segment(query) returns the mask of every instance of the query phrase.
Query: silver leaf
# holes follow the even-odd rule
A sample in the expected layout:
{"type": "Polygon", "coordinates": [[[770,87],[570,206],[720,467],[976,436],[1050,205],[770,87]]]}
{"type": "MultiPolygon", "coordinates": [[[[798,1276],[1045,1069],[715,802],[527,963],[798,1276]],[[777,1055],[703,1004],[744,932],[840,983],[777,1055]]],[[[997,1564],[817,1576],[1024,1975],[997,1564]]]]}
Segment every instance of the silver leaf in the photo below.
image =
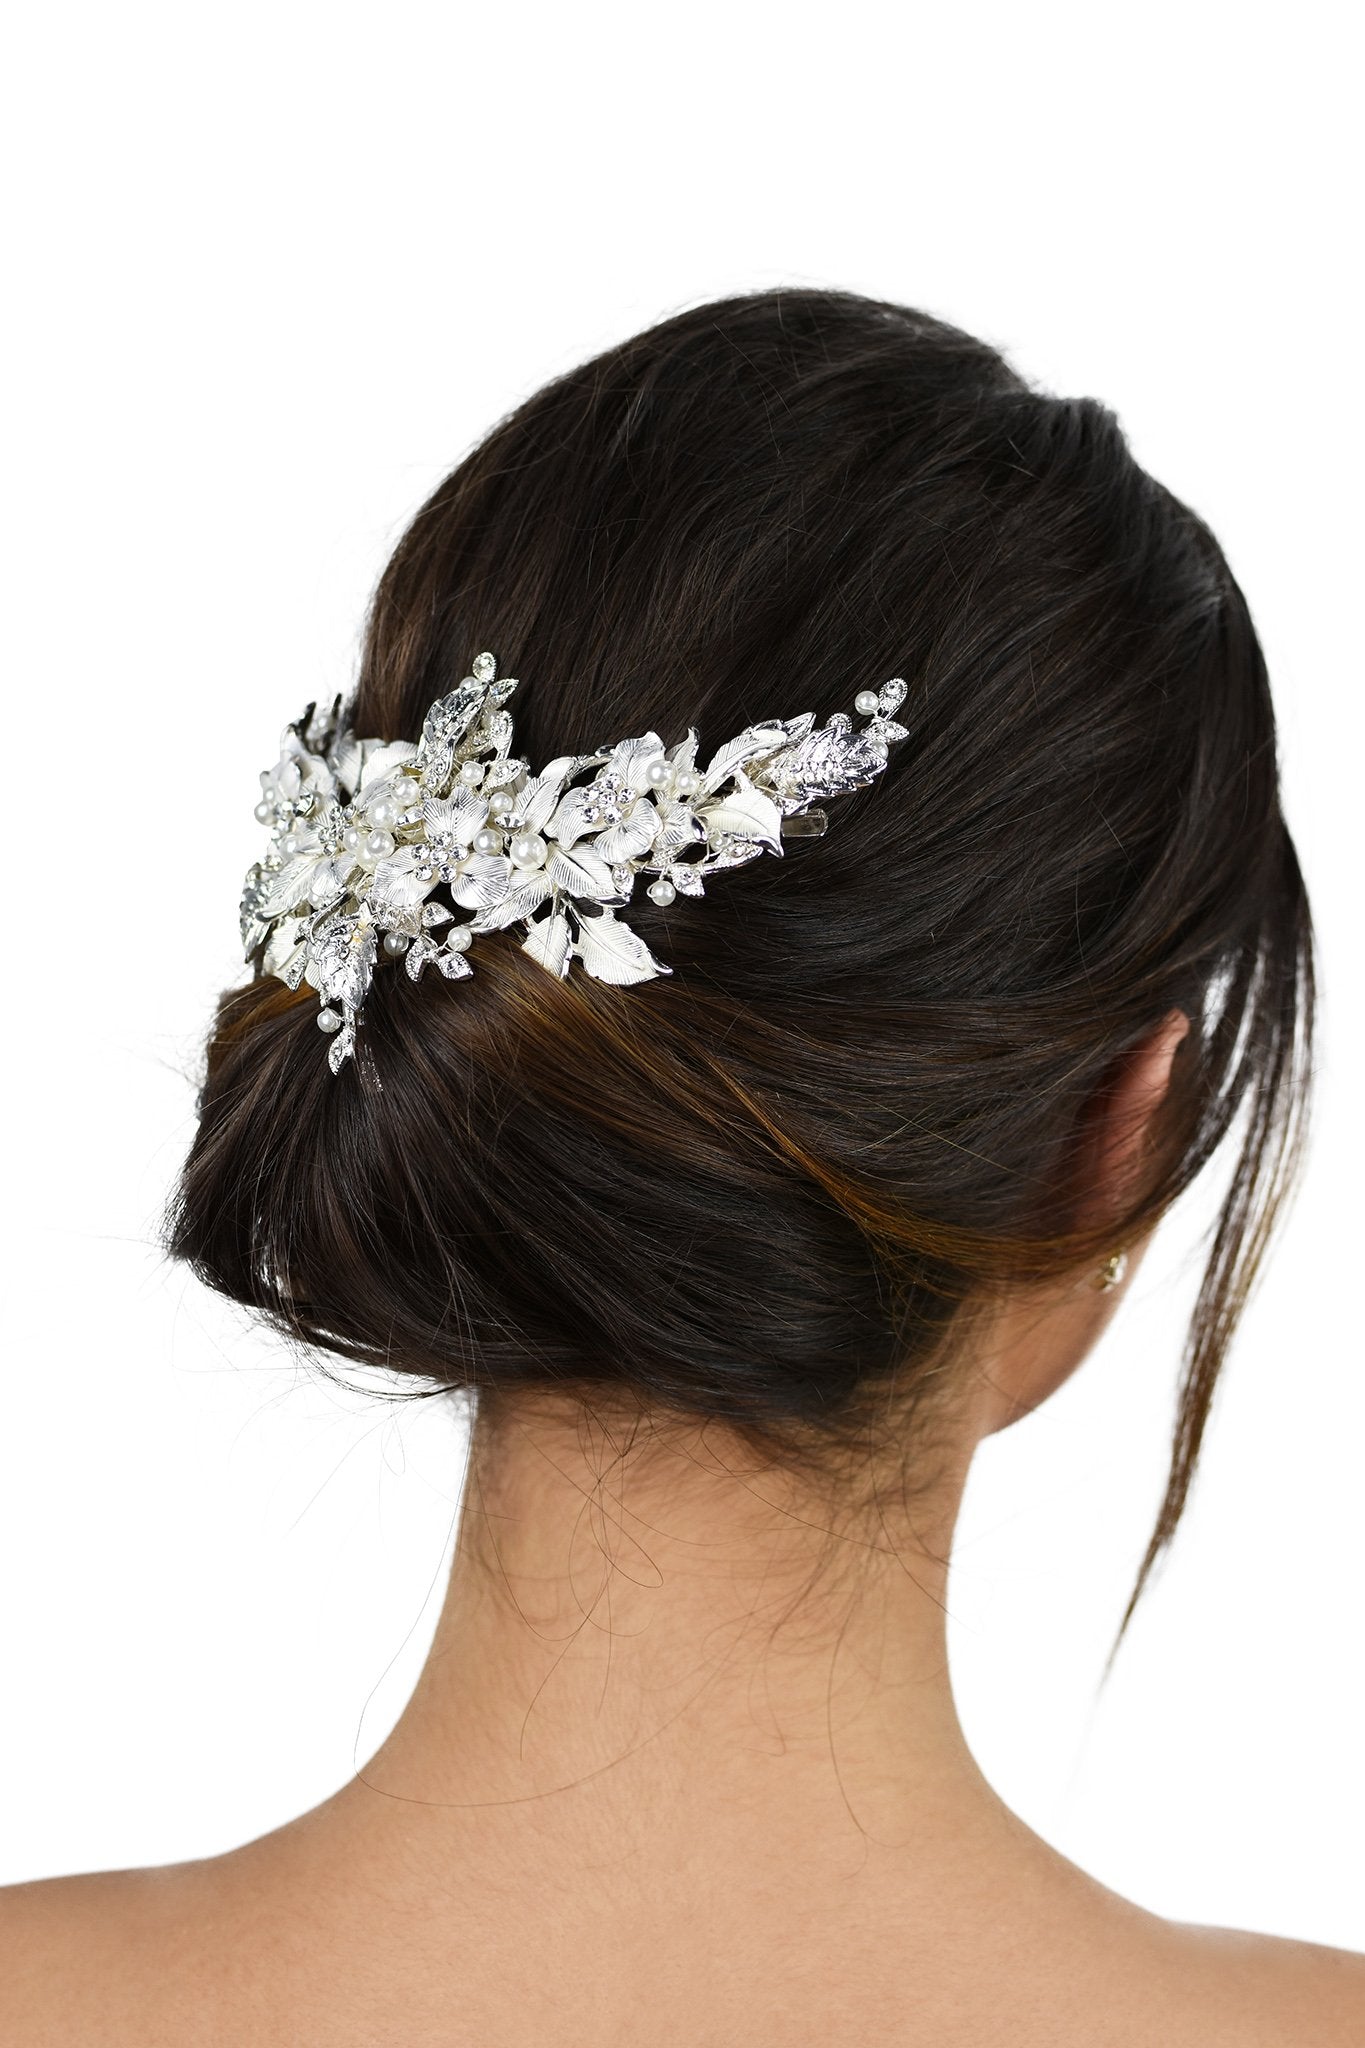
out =
{"type": "Polygon", "coordinates": [[[251,867],[245,876],[241,898],[239,920],[242,945],[245,957],[250,959],[267,935],[270,920],[261,914],[261,905],[265,872],[258,861],[251,867]]]}
{"type": "Polygon", "coordinates": [[[677,771],[692,771],[695,767],[696,754],[699,737],[696,728],[689,728],[686,738],[669,749],[667,758],[677,771]]]}
{"type": "MultiPolygon", "coordinates": [[[[512,715],[505,710],[494,709],[490,703],[485,708],[484,714],[470,730],[462,751],[471,757],[492,748],[500,757],[507,754],[512,742],[514,731],[512,715]]],[[[498,684],[489,693],[490,699],[507,692],[513,684],[498,684]]]]}
{"type": "Polygon", "coordinates": [[[308,961],[308,947],[306,942],[300,942],[277,971],[278,977],[292,990],[296,990],[301,984],[308,961]]]}
{"type": "Polygon", "coordinates": [[[492,653],[486,651],[479,654],[471,666],[471,672],[475,679],[484,683],[491,682],[496,674],[496,659],[492,653]]]}
{"type": "Polygon", "coordinates": [[[340,1029],[331,1037],[328,1050],[328,1064],[333,1074],[337,1073],[345,1060],[353,1056],[355,1048],[355,1031],[353,1022],[349,1017],[340,1029]]]}
{"type": "Polygon", "coordinates": [[[447,979],[454,980],[470,976],[473,971],[471,964],[464,953],[443,951],[436,956],[435,964],[442,975],[447,979]]]}
{"type": "Polygon", "coordinates": [[[359,785],[363,758],[361,743],[353,732],[347,730],[339,735],[328,756],[328,761],[338,785],[347,792],[353,794],[359,785]]]}
{"type": "Polygon", "coordinates": [[[529,762],[512,756],[489,763],[481,787],[486,792],[512,783],[522,774],[528,770],[529,762]]]}
{"type": "Polygon", "coordinates": [[[564,851],[561,845],[552,845],[546,868],[552,885],[570,895],[603,901],[617,892],[609,864],[590,847],[583,847],[573,854],[564,851]]]}
{"type": "Polygon", "coordinates": [[[759,842],[730,836],[710,853],[701,865],[703,873],[745,864],[762,855],[767,849],[759,842]]]}
{"type": "Polygon", "coordinates": [[[643,735],[616,743],[610,750],[609,759],[611,765],[638,795],[643,796],[652,786],[648,780],[648,768],[653,761],[665,759],[663,743],[658,734],[651,731],[643,735]]]}
{"type": "Polygon", "coordinates": [[[438,902],[429,902],[423,905],[420,916],[421,925],[428,928],[439,927],[451,921],[454,915],[446,906],[438,902]]]}
{"type": "Polygon", "coordinates": [[[654,957],[645,943],[633,929],[608,910],[595,917],[581,920],[573,951],[581,958],[586,971],[598,980],[619,986],[632,985],[672,971],[654,957]]]}
{"type": "Polygon", "coordinates": [[[377,955],[377,934],[375,928],[353,917],[339,918],[329,927],[321,943],[314,946],[310,967],[316,972],[308,974],[327,1001],[337,1003],[354,1012],[361,1009],[368,990],[377,955]]]}
{"type": "Polygon", "coordinates": [[[887,765],[886,745],[872,732],[852,733],[846,715],[835,713],[824,728],[811,735],[770,764],[770,780],[784,812],[804,807],[813,800],[840,795],[867,784],[887,765]]]}
{"type": "Polygon", "coordinates": [[[731,834],[754,840],[776,852],[780,851],[781,811],[772,798],[754,786],[741,768],[734,773],[735,787],[732,793],[715,803],[699,807],[699,813],[706,828],[707,836],[714,844],[731,834]]]}
{"type": "Polygon", "coordinates": [[[419,981],[424,967],[440,953],[440,947],[438,942],[425,935],[421,935],[408,947],[404,955],[405,968],[409,978],[415,982],[419,981]]]}
{"type": "Polygon", "coordinates": [[[326,758],[339,724],[343,698],[338,694],[327,707],[315,707],[301,716],[296,728],[302,731],[304,743],[315,755],[326,758]]]}
{"type": "Polygon", "coordinates": [[[366,794],[367,804],[377,792],[376,786],[398,772],[408,762],[415,758],[418,750],[415,744],[408,742],[392,742],[365,749],[360,778],[360,787],[366,794]]]}
{"type": "Polygon", "coordinates": [[[571,958],[567,917],[561,912],[556,911],[533,923],[522,944],[523,948],[544,967],[561,978],[567,974],[571,958]]]}
{"type": "Polygon", "coordinates": [[[681,894],[697,897],[704,895],[704,886],[701,873],[695,863],[686,862],[673,865],[667,869],[667,878],[681,894]]]}
{"type": "Polygon", "coordinates": [[[262,957],[262,969],[267,974],[284,980],[283,967],[297,951],[302,950],[304,939],[304,925],[301,919],[290,916],[278,920],[273,926],[262,957]]]}
{"type": "Polygon", "coordinates": [[[549,875],[542,869],[532,873],[522,870],[515,870],[507,893],[499,903],[479,913],[469,924],[470,931],[480,932],[503,928],[521,919],[528,918],[537,910],[550,893],[551,885],[549,875]],[[518,880],[518,875],[525,875],[525,880],[518,880]]]}
{"type": "Polygon", "coordinates": [[[530,778],[516,798],[507,823],[514,829],[529,832],[539,832],[543,830],[558,801],[563,785],[577,764],[578,756],[562,756],[549,763],[538,775],[530,778]]]}
{"type": "Polygon", "coordinates": [[[266,919],[273,919],[296,909],[308,901],[318,864],[317,855],[304,853],[288,860],[280,869],[262,871],[256,905],[257,915],[266,919]]]}
{"type": "Polygon", "coordinates": [[[336,902],[344,894],[347,883],[357,863],[348,851],[336,857],[317,859],[309,891],[310,900],[315,904],[336,902]]]}
{"type": "Polygon", "coordinates": [[[427,714],[416,755],[422,766],[422,779],[428,788],[439,794],[447,784],[453,767],[455,749],[483,708],[487,692],[486,684],[473,678],[466,678],[452,691],[432,705],[427,714]]]}
{"type": "Polygon", "coordinates": [[[706,797],[745,763],[755,762],[805,737],[814,719],[814,713],[804,713],[793,719],[765,721],[751,726],[723,745],[709,763],[703,777],[700,795],[706,797]]]}
{"type": "Polygon", "coordinates": [[[654,801],[659,820],[652,849],[657,859],[670,860],[685,847],[705,840],[705,829],[694,811],[692,802],[661,794],[654,801]]]}
{"type": "Polygon", "coordinates": [[[882,685],[878,695],[878,716],[888,719],[899,707],[906,697],[907,691],[906,682],[901,678],[893,678],[882,685]]]}

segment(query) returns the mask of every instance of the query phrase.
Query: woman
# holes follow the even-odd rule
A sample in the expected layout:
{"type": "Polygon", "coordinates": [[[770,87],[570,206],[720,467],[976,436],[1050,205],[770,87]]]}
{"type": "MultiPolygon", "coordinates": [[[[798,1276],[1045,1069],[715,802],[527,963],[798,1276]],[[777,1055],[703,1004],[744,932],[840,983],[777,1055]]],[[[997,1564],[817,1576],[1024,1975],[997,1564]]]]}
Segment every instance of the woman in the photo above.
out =
{"type": "Polygon", "coordinates": [[[1064,1381],[1114,1313],[1159,1219],[1236,1126],[1237,1162],[1191,1330],[1169,1485],[1136,1592],[1177,1525],[1230,1332],[1294,1163],[1303,1112],[1313,984],[1309,909],[1279,801],[1267,674],[1243,597],[1207,527],[1136,465],[1109,411],[1032,391],[994,350],[920,313],[843,294],[784,290],[698,307],[556,381],[495,430],[420,511],[379,585],[354,702],[298,719],[259,795],[266,850],[248,876],[242,924],[254,978],[222,999],[169,1243],[205,1281],[307,1345],[477,1396],[462,1526],[442,1621],[416,1694],[380,1753],[332,1800],[265,1838],[206,1862],[18,1888],[6,1897],[8,2035],[17,2041],[379,2043],[1336,2043],[1365,2038],[1365,1961],[1324,1948],[1160,1921],[1091,1881],[1003,1808],[967,1753],[947,1682],[943,1618],[950,1534],[973,1449],[1064,1381]]]}

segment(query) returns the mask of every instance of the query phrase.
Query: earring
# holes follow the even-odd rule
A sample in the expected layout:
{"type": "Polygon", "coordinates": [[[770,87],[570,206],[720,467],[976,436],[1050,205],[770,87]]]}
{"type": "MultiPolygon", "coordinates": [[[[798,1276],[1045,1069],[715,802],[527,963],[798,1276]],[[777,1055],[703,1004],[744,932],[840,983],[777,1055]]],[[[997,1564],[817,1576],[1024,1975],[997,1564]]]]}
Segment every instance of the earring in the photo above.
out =
{"type": "Polygon", "coordinates": [[[1100,1268],[1093,1284],[1099,1290],[1108,1290],[1120,1284],[1125,1276],[1128,1264],[1128,1254],[1126,1248],[1121,1247],[1109,1255],[1100,1268]]]}

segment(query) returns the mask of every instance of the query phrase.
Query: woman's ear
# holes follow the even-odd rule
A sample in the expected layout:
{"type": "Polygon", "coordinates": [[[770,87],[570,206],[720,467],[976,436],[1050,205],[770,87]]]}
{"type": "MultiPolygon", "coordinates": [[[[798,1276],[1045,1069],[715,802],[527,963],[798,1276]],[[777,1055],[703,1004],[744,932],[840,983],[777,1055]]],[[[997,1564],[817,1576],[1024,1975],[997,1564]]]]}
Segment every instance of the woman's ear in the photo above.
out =
{"type": "Polygon", "coordinates": [[[1100,1091],[1087,1113],[1080,1172],[1086,1193],[1080,1220],[1083,1224],[1120,1214],[1139,1191],[1155,1125],[1169,1090],[1176,1053],[1192,1027],[1189,1016],[1181,1009],[1173,1009],[1120,1059],[1109,1082],[1100,1091]]]}
{"type": "MultiPolygon", "coordinates": [[[[984,1346],[979,1387],[980,1434],[990,1434],[1032,1411],[1073,1373],[1112,1317],[1125,1288],[1066,1281],[1017,1294],[1002,1304],[984,1346]]],[[[1122,1058],[1086,1108],[1075,1171],[1081,1195],[1077,1226],[1102,1228],[1108,1219],[1120,1217],[1140,1191],[1155,1126],[1169,1089],[1176,1055],[1191,1026],[1185,1012],[1174,1009],[1122,1058]]],[[[1128,1277],[1137,1269],[1146,1241],[1124,1246],[1128,1277]]]]}

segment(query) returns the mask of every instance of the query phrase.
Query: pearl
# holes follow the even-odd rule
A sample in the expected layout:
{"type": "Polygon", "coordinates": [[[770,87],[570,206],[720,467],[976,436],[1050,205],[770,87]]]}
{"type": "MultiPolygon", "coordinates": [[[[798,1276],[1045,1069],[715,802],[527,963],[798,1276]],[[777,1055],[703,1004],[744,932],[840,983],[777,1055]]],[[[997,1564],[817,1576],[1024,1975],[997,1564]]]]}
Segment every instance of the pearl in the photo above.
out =
{"type": "Polygon", "coordinates": [[[398,821],[399,813],[397,805],[387,798],[380,798],[369,808],[369,816],[372,826],[381,830],[391,829],[398,821]]]}
{"type": "Polygon", "coordinates": [[[498,788],[491,793],[488,800],[488,810],[491,818],[504,818],[513,807],[513,800],[510,792],[503,788],[498,788]]]}
{"type": "Polygon", "coordinates": [[[856,710],[861,714],[870,716],[878,710],[878,693],[868,688],[857,693],[854,701],[856,710]]]}
{"type": "Polygon", "coordinates": [[[359,828],[354,825],[349,825],[343,830],[343,844],[346,850],[354,852],[359,849],[362,836],[359,828]]]}
{"type": "Polygon", "coordinates": [[[653,902],[661,907],[665,907],[674,901],[677,893],[673,884],[662,876],[649,886],[647,894],[653,902]]]}
{"type": "Polygon", "coordinates": [[[646,771],[646,778],[649,784],[656,788],[666,788],[670,781],[673,773],[672,765],[665,759],[660,758],[651,761],[646,771]]]}
{"type": "Polygon", "coordinates": [[[332,1034],[340,1030],[344,1019],[336,1010],[324,1007],[319,1011],[316,1021],[319,1029],[328,1034],[332,1034]]]}
{"type": "Polygon", "coordinates": [[[479,854],[492,855],[501,852],[503,844],[503,835],[501,831],[490,827],[484,827],[475,833],[473,841],[474,850],[479,854]]]}
{"type": "Polygon", "coordinates": [[[450,930],[445,942],[447,950],[453,952],[464,952],[470,948],[472,941],[471,934],[466,924],[457,924],[450,930]]]}
{"type": "Polygon", "coordinates": [[[679,796],[689,796],[694,794],[700,789],[702,779],[699,773],[692,770],[683,770],[677,774],[675,782],[675,793],[679,796]]]}
{"type": "Polygon", "coordinates": [[[257,821],[262,824],[268,824],[274,819],[275,809],[273,804],[263,799],[254,806],[254,815],[257,821]]]}
{"type": "Polygon", "coordinates": [[[378,860],[386,858],[394,852],[396,843],[391,832],[383,830],[369,832],[363,843],[363,851],[366,858],[372,860],[378,860]]]}
{"type": "Polygon", "coordinates": [[[409,942],[408,937],[400,932],[391,931],[385,934],[382,942],[383,950],[390,957],[399,957],[406,952],[409,942]]]}
{"type": "Polygon", "coordinates": [[[517,866],[533,870],[544,863],[548,850],[547,840],[539,833],[521,833],[512,838],[510,850],[512,859],[517,866]]]}
{"type": "Polygon", "coordinates": [[[268,793],[273,789],[274,779],[273,769],[262,769],[259,775],[259,779],[262,789],[268,793]]]}
{"type": "Polygon", "coordinates": [[[475,760],[467,760],[461,766],[459,772],[459,780],[469,787],[477,787],[482,783],[485,771],[483,764],[475,760]]]}

